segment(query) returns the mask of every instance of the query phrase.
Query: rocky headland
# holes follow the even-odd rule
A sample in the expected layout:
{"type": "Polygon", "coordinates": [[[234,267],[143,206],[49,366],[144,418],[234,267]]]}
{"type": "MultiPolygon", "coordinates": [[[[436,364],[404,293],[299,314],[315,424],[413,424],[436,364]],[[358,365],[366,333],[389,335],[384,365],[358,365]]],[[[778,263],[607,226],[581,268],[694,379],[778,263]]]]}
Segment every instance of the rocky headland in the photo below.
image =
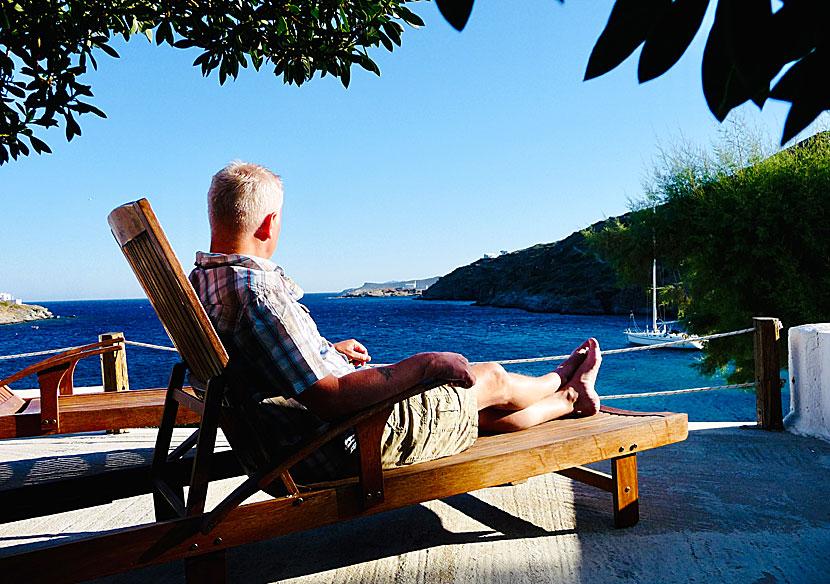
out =
{"type": "Polygon", "coordinates": [[[422,290],[394,288],[380,288],[376,289],[367,289],[348,292],[340,294],[340,297],[347,298],[363,298],[372,297],[376,298],[383,297],[402,297],[409,296],[413,297],[421,294],[422,290]]]}
{"type": "Polygon", "coordinates": [[[427,288],[436,282],[440,278],[436,276],[430,278],[401,281],[390,281],[381,283],[365,282],[362,286],[343,290],[338,297],[351,298],[380,297],[414,296],[418,296],[427,288]]]}
{"type": "Polygon", "coordinates": [[[37,305],[17,304],[9,302],[0,302],[0,324],[12,324],[33,321],[55,318],[54,316],[47,308],[37,305]]]}
{"type": "MultiPolygon", "coordinates": [[[[420,296],[425,300],[471,300],[477,304],[524,309],[528,311],[591,315],[614,314],[629,314],[633,309],[646,307],[648,303],[644,289],[619,287],[614,271],[588,249],[581,230],[557,242],[540,244],[493,258],[483,258],[460,268],[441,278],[420,296]]],[[[592,229],[601,228],[606,221],[593,224],[592,229]]]]}

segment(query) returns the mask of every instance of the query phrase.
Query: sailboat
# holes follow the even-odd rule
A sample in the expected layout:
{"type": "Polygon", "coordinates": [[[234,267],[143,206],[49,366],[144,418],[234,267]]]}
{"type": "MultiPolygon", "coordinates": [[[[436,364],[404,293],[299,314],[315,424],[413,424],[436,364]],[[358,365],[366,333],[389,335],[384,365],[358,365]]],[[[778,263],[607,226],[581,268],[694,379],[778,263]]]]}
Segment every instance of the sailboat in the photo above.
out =
{"type": "Polygon", "coordinates": [[[629,343],[640,345],[653,345],[663,343],[686,340],[686,342],[678,343],[665,348],[699,350],[703,349],[703,342],[698,337],[674,330],[669,330],[666,323],[661,323],[658,327],[657,306],[656,258],[654,259],[652,273],[652,325],[651,330],[640,331],[633,322],[633,313],[632,317],[632,324],[625,331],[629,343]]]}

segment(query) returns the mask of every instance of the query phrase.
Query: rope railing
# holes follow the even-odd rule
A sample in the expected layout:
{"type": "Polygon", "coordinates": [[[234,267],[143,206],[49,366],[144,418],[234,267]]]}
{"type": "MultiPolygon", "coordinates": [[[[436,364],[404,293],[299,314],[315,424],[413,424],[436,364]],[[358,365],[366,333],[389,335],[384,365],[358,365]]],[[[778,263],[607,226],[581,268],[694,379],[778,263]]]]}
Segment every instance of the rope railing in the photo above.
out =
{"type": "Polygon", "coordinates": [[[79,348],[82,346],[73,346],[69,347],[27,353],[10,355],[0,356],[0,360],[6,360],[29,357],[39,356],[59,353],[79,348]]]}
{"type": "Polygon", "coordinates": [[[682,394],[700,392],[720,390],[739,389],[759,386],[757,382],[749,382],[751,383],[734,384],[719,386],[701,387],[676,390],[670,390],[629,394],[603,395],[600,396],[601,401],[617,399],[622,399],[659,396],[682,394]]]}
{"type": "Polygon", "coordinates": [[[133,345],[148,348],[167,351],[178,352],[178,350],[174,347],[165,346],[139,342],[135,341],[128,341],[124,340],[125,344],[133,345]]]}

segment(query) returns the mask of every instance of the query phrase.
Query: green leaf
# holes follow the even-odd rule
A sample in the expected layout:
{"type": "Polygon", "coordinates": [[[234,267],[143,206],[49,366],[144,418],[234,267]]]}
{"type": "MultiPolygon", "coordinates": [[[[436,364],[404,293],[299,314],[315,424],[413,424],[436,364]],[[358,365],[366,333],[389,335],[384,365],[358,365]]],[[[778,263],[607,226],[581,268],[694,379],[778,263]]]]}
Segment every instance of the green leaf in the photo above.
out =
{"type": "Polygon", "coordinates": [[[747,81],[752,81],[750,72],[741,68],[741,52],[748,52],[754,30],[761,26],[753,15],[733,0],[719,0],[714,23],[707,40],[702,63],[702,79],[704,94],[711,112],[719,121],[723,121],[733,108],[752,98],[753,92],[747,81]]]}
{"type": "MultiPolygon", "coordinates": [[[[391,22],[385,22],[382,26],[383,30],[390,38],[396,45],[401,46],[401,36],[402,28],[397,23],[391,22]]],[[[393,49],[389,49],[390,51],[393,49]]]]}
{"type": "Polygon", "coordinates": [[[35,151],[39,154],[46,152],[47,153],[52,153],[50,147],[45,143],[39,139],[33,136],[29,136],[30,143],[35,151]]]}
{"type": "Polygon", "coordinates": [[[638,78],[640,83],[656,78],[670,69],[680,58],[686,50],[699,29],[708,6],[710,0],[676,0],[664,9],[663,17],[649,32],[639,59],[638,78]]]}
{"type": "Polygon", "coordinates": [[[174,47],[182,49],[190,48],[199,44],[197,41],[190,39],[181,39],[172,43],[174,47]]]}
{"type": "Polygon", "coordinates": [[[815,90],[815,80],[825,75],[830,59],[826,50],[817,50],[799,61],[789,69],[772,90],[771,94],[773,98],[791,102],[792,105],[788,114],[781,141],[782,145],[792,139],[809,125],[824,111],[830,109],[830,96],[825,92],[815,90]]]}
{"type": "Polygon", "coordinates": [[[394,50],[394,46],[391,40],[384,34],[380,34],[379,37],[381,42],[387,50],[391,52],[394,50]]]}
{"type": "Polygon", "coordinates": [[[159,45],[163,42],[167,42],[172,45],[173,43],[173,36],[172,27],[169,21],[163,20],[159,25],[157,30],[156,37],[156,44],[159,45]]]}
{"type": "Polygon", "coordinates": [[[104,118],[108,117],[102,111],[93,105],[78,101],[74,106],[69,107],[80,114],[87,113],[93,113],[99,117],[104,118]]]}
{"type": "Polygon", "coordinates": [[[654,25],[659,21],[667,7],[671,4],[671,0],[617,0],[612,10],[609,20],[594,47],[587,66],[584,80],[593,79],[614,69],[629,57],[646,39],[654,25]]]}
{"type": "Polygon", "coordinates": [[[439,10],[446,20],[458,31],[462,31],[467,23],[473,7],[473,0],[436,0],[439,10]]]}
{"type": "Polygon", "coordinates": [[[414,28],[417,28],[425,25],[424,21],[416,14],[407,8],[403,6],[398,6],[396,9],[397,14],[402,20],[414,28]]]}
{"type": "MultiPolygon", "coordinates": [[[[119,58],[119,54],[111,47],[105,43],[101,43],[96,43],[95,47],[96,46],[112,57],[115,58],[119,58]]],[[[94,60],[93,63],[94,65],[94,60]]]]}

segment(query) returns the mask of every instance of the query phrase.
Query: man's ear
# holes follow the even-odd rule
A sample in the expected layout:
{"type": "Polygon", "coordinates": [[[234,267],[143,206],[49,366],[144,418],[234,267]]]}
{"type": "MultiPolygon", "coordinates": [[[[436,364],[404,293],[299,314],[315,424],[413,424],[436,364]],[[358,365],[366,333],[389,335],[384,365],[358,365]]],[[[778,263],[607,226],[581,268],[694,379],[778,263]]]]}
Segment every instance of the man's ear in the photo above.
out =
{"type": "Polygon", "coordinates": [[[280,214],[275,212],[276,213],[269,213],[263,220],[261,224],[254,233],[254,237],[262,241],[266,241],[273,238],[279,232],[280,214]]]}

